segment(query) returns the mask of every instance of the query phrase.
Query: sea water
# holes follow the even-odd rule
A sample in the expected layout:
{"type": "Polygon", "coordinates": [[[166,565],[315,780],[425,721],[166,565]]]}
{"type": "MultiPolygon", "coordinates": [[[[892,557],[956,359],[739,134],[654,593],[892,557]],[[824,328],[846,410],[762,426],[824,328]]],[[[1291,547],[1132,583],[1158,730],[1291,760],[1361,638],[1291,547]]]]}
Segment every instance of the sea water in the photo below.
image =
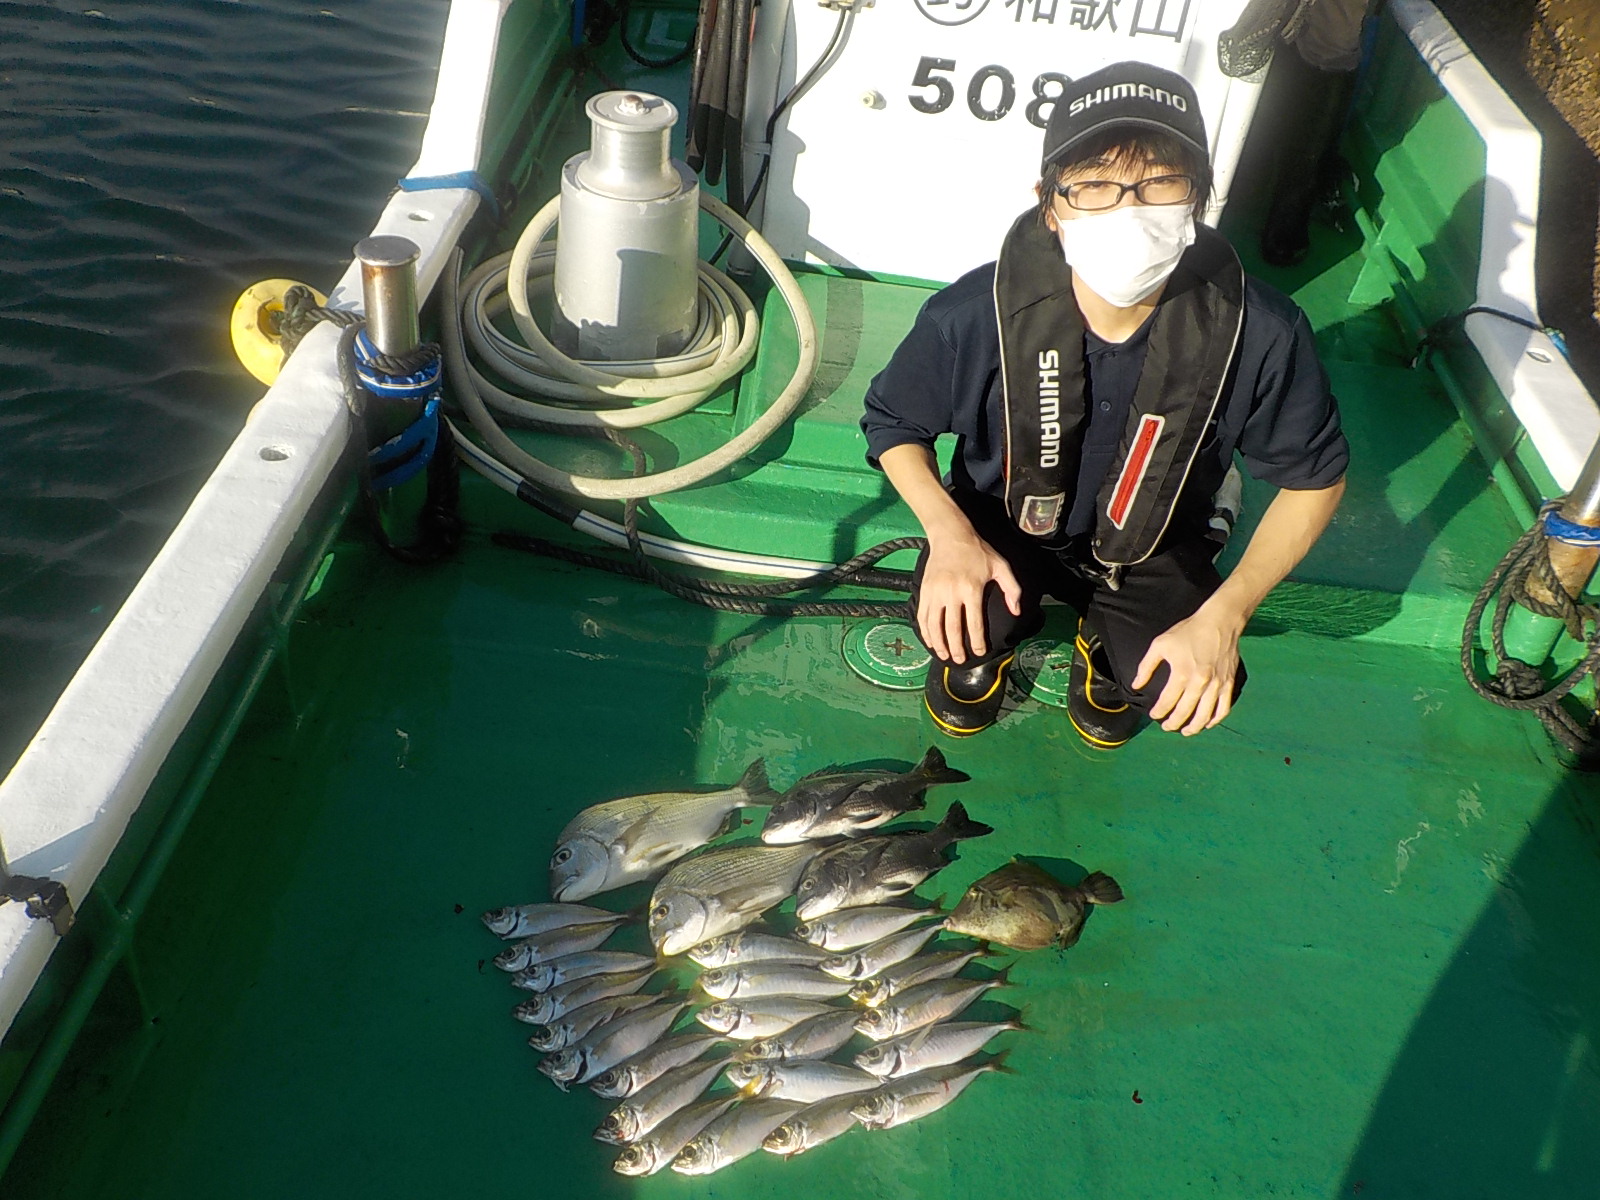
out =
{"type": "Polygon", "coordinates": [[[448,4],[441,0],[97,0],[10,0],[0,6],[0,775],[8,770],[236,433],[263,388],[239,367],[229,346],[228,317],[239,292],[258,279],[280,276],[331,286],[416,153],[432,94],[448,4]]]}

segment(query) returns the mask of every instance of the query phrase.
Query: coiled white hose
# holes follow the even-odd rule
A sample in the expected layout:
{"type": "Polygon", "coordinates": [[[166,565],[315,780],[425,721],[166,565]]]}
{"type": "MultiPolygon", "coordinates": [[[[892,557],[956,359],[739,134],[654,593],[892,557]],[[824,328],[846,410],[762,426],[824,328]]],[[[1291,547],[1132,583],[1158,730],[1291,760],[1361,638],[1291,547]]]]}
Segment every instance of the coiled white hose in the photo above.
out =
{"type": "Polygon", "coordinates": [[[540,246],[559,216],[559,197],[553,199],[527,224],[513,251],[482,264],[462,286],[453,269],[445,274],[444,346],[447,369],[470,421],[499,463],[536,486],[600,500],[639,499],[697,484],[738,461],[771,435],[795,411],[813,381],[819,359],[815,322],[792,274],[763,236],[718,198],[701,191],[700,207],[738,237],[776,285],[795,324],[800,359],[784,391],[753,423],[716,450],[677,467],[630,478],[607,478],[574,474],[537,459],[513,442],[490,413],[490,403],[510,415],[566,426],[636,428],[688,412],[751,362],[758,342],[758,322],[752,305],[741,289],[709,263],[700,262],[699,325],[683,353],[666,358],[602,364],[574,360],[555,348],[534,321],[529,302],[529,281],[546,287],[554,268],[554,251],[540,246]],[[544,398],[565,401],[566,405],[542,403],[498,388],[468,362],[463,344],[467,338],[493,373],[544,398]],[[494,328],[489,318],[508,308],[527,345],[521,347],[494,328]]]}

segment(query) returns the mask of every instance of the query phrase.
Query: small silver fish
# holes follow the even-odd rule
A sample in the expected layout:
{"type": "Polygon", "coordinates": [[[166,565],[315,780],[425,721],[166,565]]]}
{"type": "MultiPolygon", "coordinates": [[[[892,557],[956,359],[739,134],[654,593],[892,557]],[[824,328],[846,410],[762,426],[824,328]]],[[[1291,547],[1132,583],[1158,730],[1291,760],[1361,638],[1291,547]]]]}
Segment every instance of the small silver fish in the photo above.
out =
{"type": "Polygon", "coordinates": [[[516,972],[569,955],[595,949],[609,938],[621,926],[619,920],[559,927],[518,941],[495,956],[493,962],[496,967],[507,972],[516,972]]]}
{"type": "Polygon", "coordinates": [[[856,981],[874,977],[917,954],[941,930],[938,925],[901,931],[862,948],[835,956],[820,964],[821,971],[840,979],[856,981]]]}
{"type": "Polygon", "coordinates": [[[952,1102],[971,1082],[984,1073],[1005,1070],[1001,1057],[981,1063],[968,1062],[933,1068],[890,1082],[862,1099],[853,1111],[859,1122],[867,1129],[885,1129],[899,1126],[932,1114],[952,1102]]]}
{"type": "Polygon", "coordinates": [[[702,941],[743,928],[764,912],[792,894],[802,871],[818,851],[814,846],[805,845],[790,847],[741,846],[713,849],[672,867],[657,885],[651,899],[648,920],[650,937],[659,954],[668,956],[685,952],[702,941]]]}
{"type": "Polygon", "coordinates": [[[558,901],[575,901],[652,876],[667,865],[715,839],[736,824],[740,807],[768,805],[777,797],[768,784],[763,761],[756,760],[733,787],[707,792],[668,792],[627,797],[598,804],[581,811],[561,832],[550,865],[550,894],[558,901]]]}
{"type": "Polygon", "coordinates": [[[663,1036],[688,1005],[687,1001],[669,1000],[663,1003],[620,1017],[596,1029],[580,1041],[541,1060],[537,1068],[565,1092],[572,1083],[585,1083],[647,1047],[663,1036]]]}
{"type": "Polygon", "coordinates": [[[764,1139],[763,1149],[787,1157],[802,1153],[841,1135],[859,1123],[853,1111],[864,1101],[861,1094],[852,1091],[808,1107],[791,1117],[764,1139]]]}
{"type": "Polygon", "coordinates": [[[664,1039],[598,1076],[589,1085],[592,1092],[604,1098],[625,1098],[631,1096],[670,1070],[694,1062],[712,1047],[725,1040],[717,1034],[687,1033],[664,1039]]]}
{"type": "Polygon", "coordinates": [[[832,1009],[802,1021],[782,1032],[750,1042],[741,1053],[740,1057],[747,1060],[773,1060],[788,1061],[823,1058],[841,1048],[855,1033],[856,1012],[849,1009],[832,1009]]]}
{"type": "Polygon", "coordinates": [[[797,915],[804,923],[843,908],[874,904],[906,894],[948,864],[943,851],[956,841],[983,836],[993,832],[992,827],[969,819],[963,804],[953,803],[938,826],[925,832],[891,834],[840,843],[821,852],[804,870],[797,885],[797,915]]]}
{"type": "Polygon", "coordinates": [[[661,1123],[652,1133],[625,1149],[612,1166],[614,1170],[623,1175],[644,1176],[653,1174],[668,1166],[685,1145],[715,1120],[727,1112],[737,1101],[737,1097],[717,1097],[688,1106],[661,1123]]]}
{"type": "Polygon", "coordinates": [[[621,914],[591,906],[572,904],[535,903],[491,910],[483,914],[481,919],[491,932],[504,939],[522,938],[570,925],[587,924],[609,920],[621,922],[628,919],[628,914],[621,914]]]}
{"type": "Polygon", "coordinates": [[[751,1001],[714,1003],[696,1012],[696,1019],[706,1027],[737,1040],[749,1040],[774,1036],[809,1018],[825,1012],[838,1011],[820,1001],[782,997],[770,997],[751,1001]]]}
{"type": "Polygon", "coordinates": [[[828,956],[828,950],[786,937],[744,929],[734,933],[720,936],[694,946],[687,951],[688,957],[703,968],[718,968],[739,964],[762,962],[818,963],[828,956]]]}
{"type": "Polygon", "coordinates": [[[541,992],[571,981],[594,976],[638,970],[654,965],[655,960],[650,956],[614,951],[590,951],[569,955],[515,972],[512,978],[513,985],[523,990],[541,992]]]}
{"type": "Polygon", "coordinates": [[[536,995],[514,1007],[513,1014],[517,1019],[532,1024],[547,1025],[565,1014],[595,1001],[639,992],[655,973],[654,963],[640,970],[585,977],[536,995]]]}
{"type": "Polygon", "coordinates": [[[958,1063],[981,1051],[993,1038],[1004,1032],[1028,1029],[1019,1020],[1002,1022],[941,1022],[872,1046],[856,1056],[853,1062],[861,1069],[883,1079],[894,1079],[928,1069],[958,1063]]]}
{"type": "Polygon", "coordinates": [[[891,998],[918,984],[955,977],[972,961],[989,953],[980,947],[969,951],[953,950],[915,957],[885,971],[875,978],[863,980],[852,988],[848,995],[853,1002],[868,1007],[879,1007],[891,998]]]}
{"type": "Polygon", "coordinates": [[[768,1098],[796,1100],[809,1104],[822,1101],[844,1093],[868,1091],[878,1087],[882,1081],[876,1076],[857,1067],[820,1060],[804,1060],[793,1062],[758,1062],[735,1065],[755,1068],[754,1078],[742,1087],[748,1093],[768,1098]]]}
{"type": "Polygon", "coordinates": [[[767,1099],[744,1101],[712,1122],[698,1135],[686,1144],[671,1164],[678,1173],[695,1175],[710,1174],[758,1150],[770,1132],[805,1106],[797,1102],[767,1099]]]}
{"type": "Polygon", "coordinates": [[[843,771],[829,768],[805,776],[773,803],[760,836],[768,844],[791,844],[806,840],[848,835],[881,826],[895,817],[924,807],[926,788],[939,784],[966,782],[971,777],[948,766],[938,747],[930,747],[921,762],[905,773],[880,770],[843,771]]]}
{"type": "Polygon", "coordinates": [[[633,1143],[651,1131],[663,1121],[702,1095],[726,1065],[721,1060],[707,1063],[690,1063],[667,1072],[637,1094],[611,1111],[594,1133],[596,1140],[621,1145],[633,1143]]]}
{"type": "Polygon", "coordinates": [[[851,987],[851,981],[822,973],[814,968],[797,964],[761,964],[726,967],[703,972],[697,983],[705,994],[717,1000],[750,999],[768,996],[788,996],[826,998],[843,996],[851,987]]]}
{"type": "Polygon", "coordinates": [[[654,994],[624,996],[602,999],[573,1010],[534,1033],[528,1040],[530,1047],[543,1052],[555,1052],[577,1043],[598,1027],[621,1016],[646,1008],[659,1001],[663,997],[654,994]]]}
{"type": "Polygon", "coordinates": [[[921,921],[940,919],[943,914],[936,909],[924,910],[890,905],[845,908],[819,917],[795,927],[793,936],[836,955],[870,944],[921,921]]]}
{"type": "Polygon", "coordinates": [[[1007,986],[1009,967],[995,977],[985,980],[948,979],[929,982],[909,989],[884,1006],[864,1010],[858,1018],[856,1027],[859,1032],[876,1041],[881,1041],[957,1015],[990,989],[1007,986]]]}

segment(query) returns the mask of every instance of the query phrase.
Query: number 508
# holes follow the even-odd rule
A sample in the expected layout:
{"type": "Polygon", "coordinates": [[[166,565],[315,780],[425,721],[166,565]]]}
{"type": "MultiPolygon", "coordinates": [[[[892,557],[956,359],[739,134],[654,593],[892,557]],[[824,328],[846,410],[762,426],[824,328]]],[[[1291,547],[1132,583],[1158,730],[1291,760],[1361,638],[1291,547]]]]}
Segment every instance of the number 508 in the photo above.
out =
{"type": "MultiPolygon", "coordinates": [[[[1003,66],[991,64],[979,68],[972,76],[966,91],[966,106],[975,118],[985,121],[998,121],[1007,115],[1016,101],[1016,84],[1013,74],[1003,66]],[[985,105],[985,89],[991,80],[999,83],[999,92],[991,107],[985,105]]],[[[949,108],[954,101],[955,89],[953,82],[942,74],[956,71],[956,61],[922,55],[912,82],[914,87],[934,89],[931,96],[912,94],[908,98],[913,108],[924,114],[937,114],[949,108]]],[[[1026,120],[1043,130],[1049,115],[1048,110],[1063,93],[1069,77],[1057,72],[1043,72],[1032,81],[1032,98],[1025,109],[1026,120]],[[1053,91],[1047,92],[1046,86],[1055,84],[1053,91]]]]}

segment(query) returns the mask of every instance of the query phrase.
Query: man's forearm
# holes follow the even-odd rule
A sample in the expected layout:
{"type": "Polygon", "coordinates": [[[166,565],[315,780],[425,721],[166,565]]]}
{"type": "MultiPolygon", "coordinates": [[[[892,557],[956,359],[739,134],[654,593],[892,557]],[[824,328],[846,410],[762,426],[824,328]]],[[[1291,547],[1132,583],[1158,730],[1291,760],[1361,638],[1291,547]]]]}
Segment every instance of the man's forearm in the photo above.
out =
{"type": "Polygon", "coordinates": [[[1240,561],[1206,605],[1235,615],[1241,628],[1272,589],[1286,577],[1310,550],[1327,526],[1337,508],[1344,491],[1343,479],[1330,487],[1316,490],[1281,490],[1266,509],[1240,561]]]}
{"type": "Polygon", "coordinates": [[[931,541],[939,541],[952,536],[973,536],[974,532],[970,522],[956,504],[939,479],[935,459],[931,451],[919,444],[905,443],[888,448],[880,455],[879,462],[891,484],[911,509],[931,541]]]}

